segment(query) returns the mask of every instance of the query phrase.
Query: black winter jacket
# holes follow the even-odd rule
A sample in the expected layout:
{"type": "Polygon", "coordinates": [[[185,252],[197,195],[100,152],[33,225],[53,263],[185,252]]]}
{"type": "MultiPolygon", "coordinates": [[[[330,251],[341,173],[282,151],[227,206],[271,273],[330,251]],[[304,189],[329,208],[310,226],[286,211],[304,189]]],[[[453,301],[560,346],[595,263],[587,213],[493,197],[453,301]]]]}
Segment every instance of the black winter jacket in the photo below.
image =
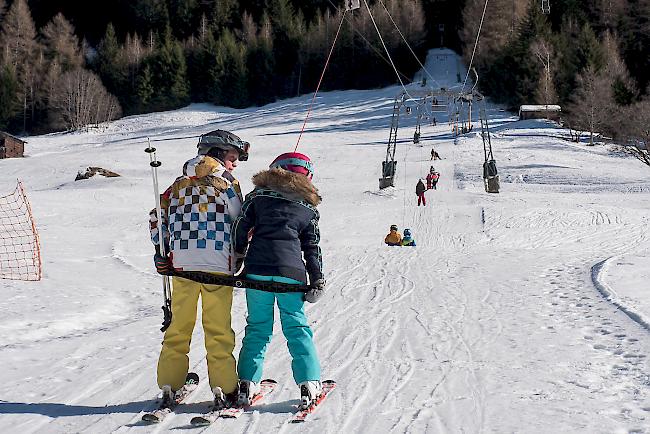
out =
{"type": "Polygon", "coordinates": [[[421,195],[426,191],[424,184],[420,178],[416,186],[416,195],[420,196],[421,195]]]}
{"type": "Polygon", "coordinates": [[[244,273],[268,276],[283,276],[306,283],[306,272],[311,282],[323,277],[321,251],[319,246],[320,236],[318,224],[319,214],[315,207],[322,201],[316,189],[308,178],[303,175],[279,169],[270,169],[259,173],[252,178],[256,188],[246,196],[240,215],[234,223],[233,232],[233,245],[237,253],[242,254],[246,251],[244,273]],[[248,236],[252,228],[252,237],[249,245],[248,236]]]}

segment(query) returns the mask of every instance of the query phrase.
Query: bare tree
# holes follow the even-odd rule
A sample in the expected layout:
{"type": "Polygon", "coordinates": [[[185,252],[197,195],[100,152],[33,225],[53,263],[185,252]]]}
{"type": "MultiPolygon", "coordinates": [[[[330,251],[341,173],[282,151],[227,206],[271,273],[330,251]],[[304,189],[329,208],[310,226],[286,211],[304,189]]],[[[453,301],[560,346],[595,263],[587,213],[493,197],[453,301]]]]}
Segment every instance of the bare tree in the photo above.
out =
{"type": "Polygon", "coordinates": [[[201,17],[200,26],[200,32],[199,37],[202,42],[205,38],[207,34],[208,30],[208,21],[204,12],[201,17]]]}
{"type": "Polygon", "coordinates": [[[516,29],[524,16],[529,3],[529,0],[490,0],[486,10],[486,0],[467,0],[463,12],[463,27],[459,34],[467,61],[473,50],[479,28],[481,28],[480,37],[475,57],[475,63],[480,64],[490,59],[508,42],[517,34],[516,29]],[[481,19],[485,8],[485,16],[481,27],[481,19]]]}
{"type": "Polygon", "coordinates": [[[62,75],[52,99],[52,107],[58,110],[58,116],[67,129],[74,130],[93,124],[97,124],[118,118],[121,114],[121,110],[115,97],[107,92],[97,75],[79,67],[62,75]]]}
{"type": "Polygon", "coordinates": [[[531,45],[530,49],[532,53],[542,65],[542,72],[538,88],[536,94],[536,99],[538,103],[545,104],[555,104],[558,99],[554,84],[552,79],[553,75],[552,62],[554,59],[554,52],[553,47],[548,41],[543,38],[540,38],[531,45]]]}
{"type": "Polygon", "coordinates": [[[638,93],[634,80],[632,79],[619,51],[617,37],[608,31],[603,35],[602,45],[606,63],[601,74],[606,86],[604,86],[602,98],[605,106],[612,108],[603,120],[603,131],[613,138],[616,139],[624,135],[624,131],[632,127],[630,124],[634,122],[633,117],[628,116],[625,107],[633,103],[638,93]]]}
{"type": "Polygon", "coordinates": [[[628,124],[628,129],[625,130],[623,136],[627,143],[621,147],[623,151],[633,156],[650,167],[650,98],[628,107],[624,110],[625,115],[630,121],[628,124]]]}
{"type": "Polygon", "coordinates": [[[619,17],[624,12],[627,3],[626,0],[598,0],[597,2],[593,2],[593,9],[599,14],[604,25],[609,29],[615,28],[619,17]]]}
{"type": "MultiPolygon", "coordinates": [[[[412,1],[400,2],[397,12],[398,14],[395,20],[397,25],[402,31],[409,44],[415,47],[421,45],[424,41],[426,34],[425,28],[426,24],[425,16],[421,1],[419,0],[410,0],[412,1]]],[[[396,4],[398,2],[392,2],[396,4]]]]}
{"type": "Polygon", "coordinates": [[[610,85],[603,73],[599,74],[593,66],[589,65],[577,78],[577,89],[575,94],[569,107],[570,116],[573,124],[579,129],[583,131],[589,131],[590,135],[589,145],[594,145],[594,133],[598,131],[607,115],[612,109],[608,104],[609,99],[605,97],[609,91],[610,85]]]}
{"type": "Polygon", "coordinates": [[[137,33],[132,34],[127,34],[124,46],[124,51],[125,57],[127,64],[132,65],[138,65],[141,63],[142,59],[146,53],[146,49],[140,37],[137,33]]]}

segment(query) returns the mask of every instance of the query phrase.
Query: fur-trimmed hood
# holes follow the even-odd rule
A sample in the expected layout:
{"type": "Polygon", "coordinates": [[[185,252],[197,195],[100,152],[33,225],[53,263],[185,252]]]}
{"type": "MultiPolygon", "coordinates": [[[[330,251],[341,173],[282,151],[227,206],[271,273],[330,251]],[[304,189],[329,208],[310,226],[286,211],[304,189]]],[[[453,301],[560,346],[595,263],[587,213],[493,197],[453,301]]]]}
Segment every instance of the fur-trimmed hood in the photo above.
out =
{"type": "Polygon", "coordinates": [[[262,171],[253,176],[252,181],[256,188],[266,188],[278,192],[289,199],[305,201],[315,207],[319,205],[322,199],[317,190],[308,177],[279,168],[276,168],[262,171]]]}

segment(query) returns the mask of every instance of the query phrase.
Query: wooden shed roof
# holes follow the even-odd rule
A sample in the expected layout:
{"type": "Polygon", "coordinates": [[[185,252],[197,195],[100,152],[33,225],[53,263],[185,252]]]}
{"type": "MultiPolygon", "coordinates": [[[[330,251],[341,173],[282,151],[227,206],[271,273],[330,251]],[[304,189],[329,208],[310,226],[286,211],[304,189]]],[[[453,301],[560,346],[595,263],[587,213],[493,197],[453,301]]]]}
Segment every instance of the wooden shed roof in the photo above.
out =
{"type": "Polygon", "coordinates": [[[5,136],[3,137],[8,137],[23,144],[27,143],[27,142],[17,137],[3,131],[0,131],[0,137],[5,136]]]}

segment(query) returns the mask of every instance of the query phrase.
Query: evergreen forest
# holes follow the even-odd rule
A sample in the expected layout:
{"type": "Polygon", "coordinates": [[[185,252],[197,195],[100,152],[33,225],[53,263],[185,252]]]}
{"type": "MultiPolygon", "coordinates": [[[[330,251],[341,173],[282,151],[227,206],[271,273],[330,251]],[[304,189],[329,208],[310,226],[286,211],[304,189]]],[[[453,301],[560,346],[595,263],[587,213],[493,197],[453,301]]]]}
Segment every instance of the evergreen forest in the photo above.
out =
{"type": "MultiPolygon", "coordinates": [[[[241,108],[314,92],[339,25],[340,33],[321,90],[374,88],[396,83],[396,78],[363,0],[360,9],[344,15],[343,0],[130,0],[89,2],[77,0],[0,0],[0,128],[20,135],[78,129],[127,115],[175,109],[196,101],[241,108]]],[[[543,11],[539,0],[482,0],[366,0],[387,47],[403,78],[412,77],[419,66],[401,35],[422,62],[429,48],[444,46],[456,50],[478,71],[480,92],[512,109],[523,103],[561,104],[570,128],[584,131],[599,131],[611,137],[631,139],[647,137],[650,112],[648,100],[650,81],[650,0],[550,0],[550,10],[543,11]],[[480,36],[474,52],[479,27],[480,36]]]]}

